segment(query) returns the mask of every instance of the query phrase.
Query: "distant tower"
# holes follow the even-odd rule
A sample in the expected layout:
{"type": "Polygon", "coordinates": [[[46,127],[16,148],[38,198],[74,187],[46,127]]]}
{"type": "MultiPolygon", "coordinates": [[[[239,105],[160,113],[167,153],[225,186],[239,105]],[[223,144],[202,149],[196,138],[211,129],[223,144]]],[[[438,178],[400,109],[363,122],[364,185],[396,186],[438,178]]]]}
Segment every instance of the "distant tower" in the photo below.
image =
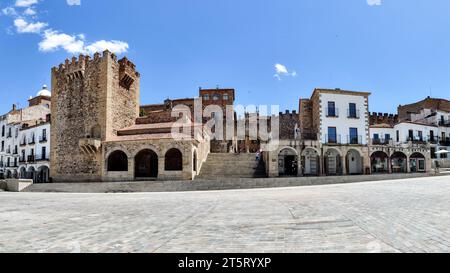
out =
{"type": "Polygon", "coordinates": [[[125,58],[118,61],[116,56],[108,51],[104,51],[102,56],[97,52],[91,60],[89,56],[80,55],[78,59],[74,57],[71,61],[67,60],[62,64],[52,69],[52,96],[51,105],[52,115],[51,146],[51,176],[55,182],[100,181],[103,173],[103,154],[102,143],[112,139],[116,134],[117,130],[133,125],[139,114],[140,75],[135,69],[135,65],[125,58]]]}

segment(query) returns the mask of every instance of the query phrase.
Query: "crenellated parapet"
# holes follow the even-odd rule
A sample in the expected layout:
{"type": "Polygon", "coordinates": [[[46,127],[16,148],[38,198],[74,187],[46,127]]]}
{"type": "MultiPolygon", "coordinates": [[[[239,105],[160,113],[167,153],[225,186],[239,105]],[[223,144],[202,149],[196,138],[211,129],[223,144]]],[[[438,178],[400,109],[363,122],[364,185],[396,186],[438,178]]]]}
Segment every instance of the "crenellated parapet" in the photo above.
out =
{"type": "Polygon", "coordinates": [[[62,63],[58,66],[52,68],[52,74],[58,77],[63,77],[67,81],[72,81],[76,79],[83,79],[87,70],[92,67],[97,67],[101,62],[106,61],[110,61],[118,65],[120,70],[120,74],[121,80],[128,86],[132,84],[140,75],[136,70],[135,64],[130,61],[125,57],[120,60],[118,60],[116,55],[107,50],[106,50],[101,54],[97,52],[92,56],[80,54],[77,59],[77,57],[73,57],[70,59],[66,59],[64,63],[62,63]]]}
{"type": "Polygon", "coordinates": [[[394,125],[398,123],[399,119],[398,115],[391,114],[385,113],[379,113],[373,112],[375,113],[371,113],[369,118],[370,120],[370,125],[383,124],[388,124],[393,126],[394,125]]]}

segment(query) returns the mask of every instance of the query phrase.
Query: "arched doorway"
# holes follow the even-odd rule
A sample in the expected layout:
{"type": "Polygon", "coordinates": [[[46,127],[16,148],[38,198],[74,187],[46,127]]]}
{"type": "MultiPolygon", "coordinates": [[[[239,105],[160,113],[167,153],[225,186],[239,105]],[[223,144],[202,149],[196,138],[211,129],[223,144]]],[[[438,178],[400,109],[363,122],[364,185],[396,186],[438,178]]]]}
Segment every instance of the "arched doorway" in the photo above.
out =
{"type": "Polygon", "coordinates": [[[27,173],[25,167],[21,167],[23,168],[20,168],[20,178],[22,179],[26,179],[27,175],[27,173]]]}
{"type": "Polygon", "coordinates": [[[157,154],[153,151],[149,149],[147,149],[140,151],[135,157],[135,177],[138,178],[157,178],[158,174],[158,158],[157,154]]]}
{"type": "Polygon", "coordinates": [[[297,176],[298,174],[298,159],[297,152],[292,148],[285,148],[280,151],[278,156],[279,166],[279,175],[282,176],[297,176]]]}
{"type": "Polygon", "coordinates": [[[340,153],[335,149],[331,148],[329,149],[328,149],[324,156],[324,166],[325,174],[329,176],[337,175],[341,175],[342,173],[342,161],[340,153]]]}
{"type": "Polygon", "coordinates": [[[389,157],[386,153],[381,151],[376,151],[378,152],[374,152],[371,156],[371,165],[372,173],[388,173],[389,171],[389,157]]]}
{"type": "Polygon", "coordinates": [[[165,155],[165,170],[168,171],[182,171],[183,169],[183,164],[182,155],[181,151],[175,148],[171,148],[173,149],[168,150],[165,155]]]}
{"type": "Polygon", "coordinates": [[[27,179],[30,179],[34,181],[32,182],[36,182],[36,171],[34,167],[29,167],[27,173],[27,179]]]}
{"type": "Polygon", "coordinates": [[[38,183],[49,183],[50,171],[50,169],[46,166],[41,166],[38,170],[36,181],[38,183]]]}
{"type": "Polygon", "coordinates": [[[407,157],[404,153],[400,152],[396,152],[391,156],[392,172],[395,173],[406,173],[407,171],[407,157]]]}
{"type": "Polygon", "coordinates": [[[14,170],[13,173],[13,178],[15,179],[19,179],[19,175],[17,170],[14,170]]]}
{"type": "Polygon", "coordinates": [[[350,175],[360,175],[364,174],[363,165],[363,159],[358,151],[354,149],[350,149],[347,154],[346,157],[346,163],[347,173],[350,175]]]}
{"type": "Polygon", "coordinates": [[[6,177],[7,179],[11,179],[12,177],[12,172],[9,170],[7,170],[6,173],[6,177]]]}
{"type": "Polygon", "coordinates": [[[410,172],[416,173],[417,172],[426,172],[426,160],[424,155],[420,153],[415,153],[410,156],[410,172]]]}
{"type": "Polygon", "coordinates": [[[303,175],[310,176],[319,176],[320,174],[320,156],[318,152],[314,149],[310,148],[306,148],[303,152],[302,155],[302,163],[301,165],[303,169],[303,175]]]}
{"type": "Polygon", "coordinates": [[[111,153],[108,158],[107,165],[107,171],[110,172],[127,172],[128,170],[128,158],[126,154],[122,151],[118,150],[111,153]]]}

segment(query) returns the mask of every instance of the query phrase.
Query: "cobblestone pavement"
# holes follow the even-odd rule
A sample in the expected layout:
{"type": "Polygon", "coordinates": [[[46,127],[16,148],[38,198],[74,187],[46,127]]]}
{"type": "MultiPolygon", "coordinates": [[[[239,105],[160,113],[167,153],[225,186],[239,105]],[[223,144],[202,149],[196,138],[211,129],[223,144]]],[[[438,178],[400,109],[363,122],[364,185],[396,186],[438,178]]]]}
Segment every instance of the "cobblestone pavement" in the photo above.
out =
{"type": "Polygon", "coordinates": [[[342,185],[212,192],[114,194],[0,193],[0,252],[310,252],[450,252],[450,177],[439,177],[342,185]]]}

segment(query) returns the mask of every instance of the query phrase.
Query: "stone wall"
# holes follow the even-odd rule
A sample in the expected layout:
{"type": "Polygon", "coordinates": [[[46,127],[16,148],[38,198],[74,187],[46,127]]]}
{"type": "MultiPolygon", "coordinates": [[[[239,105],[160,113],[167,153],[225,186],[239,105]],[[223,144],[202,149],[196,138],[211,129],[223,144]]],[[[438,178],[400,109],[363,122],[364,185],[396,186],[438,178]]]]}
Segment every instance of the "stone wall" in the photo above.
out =
{"type": "Polygon", "coordinates": [[[51,163],[52,177],[54,182],[67,181],[101,181],[103,156],[99,147],[93,147],[89,145],[84,150],[80,148],[80,141],[92,139],[104,141],[114,136],[117,130],[133,124],[138,115],[139,107],[139,75],[134,69],[134,65],[125,59],[118,62],[115,55],[105,50],[102,56],[96,52],[92,60],[87,56],[82,55],[52,69],[52,99],[51,104],[52,119],[51,142],[51,163]],[[122,84],[123,79],[132,84],[128,87],[122,84]]]}
{"type": "Polygon", "coordinates": [[[295,111],[291,112],[287,111],[284,113],[280,113],[279,123],[279,135],[280,139],[284,140],[295,139],[295,133],[296,125],[299,129],[299,123],[300,119],[299,114],[295,111]]]}

